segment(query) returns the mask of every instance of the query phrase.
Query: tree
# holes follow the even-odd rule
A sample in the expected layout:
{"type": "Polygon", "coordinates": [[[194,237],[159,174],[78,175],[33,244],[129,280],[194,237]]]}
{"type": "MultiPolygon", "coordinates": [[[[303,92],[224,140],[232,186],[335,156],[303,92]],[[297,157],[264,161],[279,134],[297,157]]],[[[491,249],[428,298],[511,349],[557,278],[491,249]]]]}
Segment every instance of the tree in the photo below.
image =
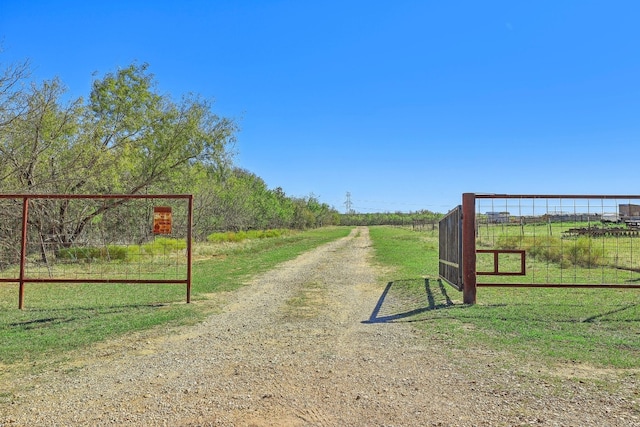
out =
{"type": "Polygon", "coordinates": [[[0,76],[0,129],[9,124],[17,117],[21,116],[26,110],[26,104],[23,97],[22,87],[29,76],[29,64],[27,60],[21,63],[7,65],[0,76]]]}
{"type": "MultiPolygon", "coordinates": [[[[233,144],[237,127],[233,121],[216,116],[211,110],[211,104],[193,95],[186,95],[178,104],[156,91],[153,76],[148,73],[146,65],[139,66],[134,64],[95,81],[87,104],[80,98],[62,105],[65,89],[57,79],[32,86],[27,92],[16,83],[21,73],[5,72],[5,86],[0,86],[5,106],[0,107],[0,182],[3,190],[19,193],[122,193],[127,194],[156,193],[176,187],[184,187],[197,164],[217,169],[231,162],[229,147],[233,144]]],[[[32,211],[40,213],[30,220],[42,233],[62,246],[68,246],[81,234],[88,223],[124,201],[116,201],[78,209],[67,201],[39,203],[32,211]]]]}
{"type": "MultiPolygon", "coordinates": [[[[6,69],[0,76],[0,190],[6,193],[125,194],[194,193],[194,236],[203,239],[212,231],[278,228],[307,228],[338,223],[338,213],[312,195],[305,198],[289,198],[280,187],[272,191],[261,178],[232,164],[232,152],[237,126],[234,121],[213,114],[211,102],[189,93],[177,102],[157,90],[155,81],[146,64],[133,64],[94,80],[89,97],[67,100],[66,88],[57,78],[37,84],[27,84],[29,67],[26,62],[6,69]]],[[[70,246],[82,236],[88,224],[107,224],[105,218],[117,216],[116,225],[111,226],[109,233],[132,232],[138,218],[148,216],[147,207],[124,200],[74,202],[67,200],[39,200],[31,202],[29,223],[40,232],[34,243],[40,242],[45,259],[44,240],[58,247],[70,246]]],[[[2,203],[0,214],[0,247],[15,247],[15,241],[8,242],[20,213],[19,206],[2,203]]],[[[141,241],[149,236],[139,229],[134,239],[141,241]]]]}
{"type": "Polygon", "coordinates": [[[90,138],[93,146],[108,154],[112,174],[106,183],[121,192],[135,194],[144,190],[153,190],[189,176],[190,167],[196,162],[213,167],[221,167],[230,163],[231,155],[228,147],[235,141],[236,124],[232,120],[219,117],[212,113],[210,103],[192,95],[186,95],[178,105],[169,99],[154,92],[154,82],[145,65],[140,66],[132,65],[94,83],[89,105],[90,114],[86,133],[90,138]]]}
{"type": "Polygon", "coordinates": [[[64,192],[69,181],[73,176],[80,175],[78,168],[82,165],[77,156],[77,133],[81,110],[81,100],[75,100],[63,107],[59,101],[65,90],[57,79],[46,82],[39,86],[32,84],[28,90],[21,93],[19,97],[25,105],[19,114],[14,116],[0,131],[0,157],[2,161],[3,171],[2,175],[4,188],[23,193],[46,192],[64,192]]]}

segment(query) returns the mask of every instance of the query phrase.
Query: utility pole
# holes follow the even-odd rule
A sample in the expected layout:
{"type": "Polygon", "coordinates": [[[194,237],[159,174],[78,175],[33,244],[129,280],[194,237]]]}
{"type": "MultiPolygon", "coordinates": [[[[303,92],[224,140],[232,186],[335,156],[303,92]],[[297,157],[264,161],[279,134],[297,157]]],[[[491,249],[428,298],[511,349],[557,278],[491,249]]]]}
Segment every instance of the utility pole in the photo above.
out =
{"type": "Polygon", "coordinates": [[[346,196],[346,200],[344,204],[345,204],[346,209],[346,213],[348,214],[352,213],[351,193],[347,191],[346,196]]]}

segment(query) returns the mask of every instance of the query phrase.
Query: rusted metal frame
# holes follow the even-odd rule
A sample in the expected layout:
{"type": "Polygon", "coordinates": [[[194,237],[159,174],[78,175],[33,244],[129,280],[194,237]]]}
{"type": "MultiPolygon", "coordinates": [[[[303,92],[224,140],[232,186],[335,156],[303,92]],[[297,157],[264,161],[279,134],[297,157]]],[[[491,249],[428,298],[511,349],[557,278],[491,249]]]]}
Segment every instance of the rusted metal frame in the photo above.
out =
{"type": "MultiPolygon", "coordinates": [[[[459,205],[457,209],[458,210],[457,233],[457,251],[458,257],[457,259],[459,264],[462,264],[463,260],[463,220],[462,205],[459,205]]],[[[463,270],[461,265],[459,265],[457,271],[457,276],[458,290],[461,291],[463,290],[463,270]]],[[[475,244],[475,238],[474,240],[474,246],[475,244]]]]}
{"type": "Polygon", "coordinates": [[[24,307],[25,279],[25,273],[27,249],[27,239],[28,217],[29,197],[23,197],[23,203],[21,239],[21,253],[19,275],[19,308],[21,311],[24,307]]]}
{"type": "Polygon", "coordinates": [[[608,199],[640,199],[640,195],[567,195],[558,195],[560,194],[550,195],[524,194],[496,194],[483,193],[474,195],[476,199],[608,199]]]}
{"type": "Polygon", "coordinates": [[[186,199],[193,198],[193,196],[188,194],[168,194],[156,195],[142,194],[138,195],[128,194],[104,194],[100,195],[78,194],[69,194],[71,195],[57,194],[0,194],[0,199],[22,199],[26,198],[31,199],[186,199]]]}
{"type": "MultiPolygon", "coordinates": [[[[481,199],[603,199],[607,200],[618,199],[640,199],[640,195],[557,195],[511,194],[474,194],[474,198],[481,199]]],[[[622,289],[640,289],[640,284],[571,284],[549,283],[533,284],[535,283],[481,283],[475,282],[475,287],[494,287],[547,288],[595,288],[603,289],[607,288],[622,289]]]]}
{"type": "Polygon", "coordinates": [[[454,262],[449,261],[441,259],[438,261],[442,264],[456,268],[459,268],[459,264],[454,262]]]}
{"type": "Polygon", "coordinates": [[[491,253],[495,256],[493,256],[494,271],[488,272],[476,271],[476,275],[483,275],[506,276],[522,276],[526,275],[526,250],[476,250],[476,253],[491,253]],[[520,271],[516,272],[499,272],[499,253],[513,253],[520,254],[520,271]]]}
{"type": "Polygon", "coordinates": [[[451,281],[445,277],[441,276],[438,278],[448,284],[454,288],[459,291],[462,291],[462,288],[457,284],[451,281]]]}
{"type": "Polygon", "coordinates": [[[462,270],[463,296],[463,304],[476,304],[476,242],[475,219],[475,193],[464,193],[462,197],[462,270]]]}
{"type": "Polygon", "coordinates": [[[187,279],[186,285],[187,289],[186,302],[189,303],[191,302],[192,274],[192,237],[193,215],[193,195],[189,195],[188,202],[187,237],[187,279]]]}
{"type": "Polygon", "coordinates": [[[116,283],[121,284],[187,284],[187,279],[112,279],[73,279],[57,278],[59,279],[51,278],[25,278],[24,283],[66,283],[101,284],[112,284],[116,283]]]}
{"type": "Polygon", "coordinates": [[[447,283],[459,291],[462,291],[462,277],[461,268],[462,250],[461,229],[462,225],[461,221],[461,205],[449,211],[445,217],[439,221],[439,278],[447,283]]]}
{"type": "Polygon", "coordinates": [[[532,283],[477,283],[476,287],[508,287],[531,288],[595,288],[604,289],[608,288],[623,289],[640,289],[640,284],[569,284],[547,283],[534,284],[532,283]]]}
{"type": "Polygon", "coordinates": [[[133,195],[129,194],[111,195],[87,195],[77,194],[73,195],[55,194],[0,194],[0,199],[22,199],[23,202],[20,271],[17,279],[5,278],[0,278],[0,283],[19,283],[19,310],[24,308],[25,283],[84,283],[97,284],[120,283],[143,284],[186,284],[187,290],[187,303],[191,303],[192,269],[192,236],[193,214],[193,195],[178,194],[150,195],[133,195]],[[92,200],[103,199],[188,199],[187,242],[187,278],[179,280],[153,279],[141,280],[109,279],[105,280],[97,279],[41,279],[25,277],[26,263],[29,199],[88,199],[92,200]]]}

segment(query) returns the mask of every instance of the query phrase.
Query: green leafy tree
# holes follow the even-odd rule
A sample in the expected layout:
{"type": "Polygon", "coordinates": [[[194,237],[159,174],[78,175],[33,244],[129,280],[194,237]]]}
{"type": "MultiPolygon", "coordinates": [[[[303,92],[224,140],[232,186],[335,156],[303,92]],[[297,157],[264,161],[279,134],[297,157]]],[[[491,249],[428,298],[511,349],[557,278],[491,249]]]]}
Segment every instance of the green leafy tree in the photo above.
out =
{"type": "Polygon", "coordinates": [[[230,147],[235,141],[236,125],[232,120],[220,117],[212,113],[210,103],[192,95],[186,95],[179,104],[156,92],[152,75],[147,73],[147,66],[132,65],[93,83],[89,106],[90,113],[86,135],[91,139],[91,145],[109,155],[105,159],[109,164],[110,175],[103,185],[112,187],[103,189],[133,194],[143,191],[152,191],[180,181],[183,177],[188,177],[193,163],[200,163],[216,168],[221,168],[231,163],[230,147]]]}
{"type": "MultiPolygon", "coordinates": [[[[9,86],[0,88],[5,106],[0,108],[1,119],[0,134],[0,183],[4,192],[29,193],[63,193],[68,194],[123,193],[128,194],[155,193],[175,188],[185,188],[195,170],[195,165],[205,165],[210,168],[221,168],[232,162],[229,147],[233,144],[237,128],[234,122],[213,114],[209,103],[193,95],[187,95],[178,103],[157,92],[152,75],[147,72],[147,66],[134,64],[95,81],[88,103],[79,98],[65,104],[61,101],[66,91],[57,79],[24,90],[18,83],[9,81],[9,86]]],[[[46,238],[65,246],[70,244],[82,233],[86,226],[105,212],[124,202],[117,201],[76,208],[67,201],[52,201],[35,205],[31,221],[46,238]]]]}
{"type": "MultiPolygon", "coordinates": [[[[313,196],[301,198],[288,197],[280,187],[272,191],[260,177],[233,165],[232,156],[237,126],[234,121],[213,114],[211,103],[193,94],[187,94],[177,101],[159,92],[146,64],[134,64],[96,79],[87,98],[68,99],[64,85],[57,78],[37,84],[27,82],[29,75],[28,62],[5,68],[0,75],[0,190],[6,193],[118,194],[194,193],[194,236],[203,239],[213,231],[279,228],[308,228],[339,223],[339,213],[313,196]]],[[[76,203],[66,200],[38,200],[32,202],[30,222],[39,232],[38,240],[52,242],[60,247],[69,246],[82,235],[88,224],[96,224],[117,212],[120,229],[112,229],[111,234],[132,230],[139,217],[149,217],[148,208],[124,200],[76,203]]],[[[15,242],[8,242],[20,213],[19,207],[2,202],[0,233],[0,246],[15,247],[15,242]]],[[[135,238],[142,241],[149,235],[142,226],[135,238]]],[[[42,257],[47,257],[42,242],[42,257]]]]}

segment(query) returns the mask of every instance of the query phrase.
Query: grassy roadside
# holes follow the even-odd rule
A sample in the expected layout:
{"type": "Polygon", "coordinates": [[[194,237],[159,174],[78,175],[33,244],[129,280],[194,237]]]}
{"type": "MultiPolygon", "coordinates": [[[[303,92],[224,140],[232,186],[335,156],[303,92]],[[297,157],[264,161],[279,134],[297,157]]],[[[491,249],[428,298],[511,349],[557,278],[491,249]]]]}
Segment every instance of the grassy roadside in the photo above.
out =
{"type": "Polygon", "coordinates": [[[412,321],[415,326],[429,330],[430,334],[456,348],[503,352],[507,351],[519,360],[536,360],[549,363],[583,363],[602,368],[640,368],[640,293],[636,290],[543,289],[479,288],[477,305],[468,306],[461,304],[461,294],[452,287],[438,283],[438,232],[419,233],[404,229],[385,227],[371,227],[370,233],[374,245],[377,263],[395,268],[388,279],[391,293],[407,301],[406,307],[395,308],[394,314],[381,320],[412,321]]]}
{"type": "Polygon", "coordinates": [[[231,244],[199,245],[195,248],[193,271],[192,304],[185,304],[185,287],[180,285],[132,285],[114,284],[94,285],[28,284],[25,295],[26,310],[17,310],[17,284],[0,284],[0,365],[5,367],[29,364],[34,369],[44,364],[51,364],[64,359],[68,351],[77,350],[98,342],[131,332],[149,329],[161,325],[174,326],[198,322],[214,309],[207,301],[211,293],[235,290],[248,278],[265,271],[314,247],[347,235],[351,229],[343,227],[332,227],[296,233],[274,238],[251,240],[231,244]]]}

